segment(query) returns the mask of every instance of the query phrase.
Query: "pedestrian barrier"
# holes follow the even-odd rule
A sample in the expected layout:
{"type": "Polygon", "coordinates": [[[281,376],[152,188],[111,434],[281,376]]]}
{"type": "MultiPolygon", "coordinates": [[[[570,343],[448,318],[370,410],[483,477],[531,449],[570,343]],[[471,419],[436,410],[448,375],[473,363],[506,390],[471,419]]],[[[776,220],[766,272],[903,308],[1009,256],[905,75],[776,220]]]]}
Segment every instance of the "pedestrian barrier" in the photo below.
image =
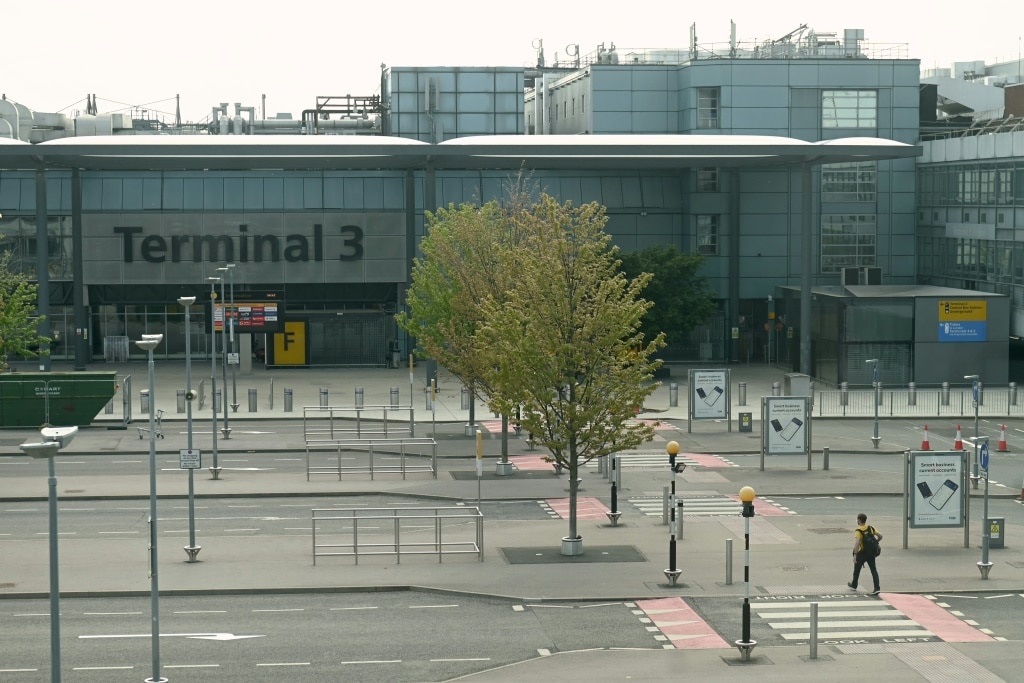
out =
{"type": "Polygon", "coordinates": [[[372,481],[378,472],[386,474],[401,473],[403,481],[411,473],[429,472],[433,479],[437,479],[437,443],[433,438],[403,439],[349,439],[306,441],[306,454],[307,481],[314,475],[332,475],[341,480],[343,474],[369,474],[372,481]],[[366,457],[356,464],[342,464],[343,459],[356,460],[355,456],[344,457],[343,453],[366,457]],[[392,460],[397,457],[399,462],[395,464],[389,462],[383,464],[376,462],[378,458],[392,460]],[[408,457],[415,458],[411,464],[408,457]]]}
{"type": "Polygon", "coordinates": [[[307,442],[345,438],[361,438],[413,436],[415,426],[413,422],[413,410],[411,406],[372,405],[360,407],[347,407],[333,406],[323,407],[309,406],[303,408],[303,435],[307,442]]]}
{"type": "Polygon", "coordinates": [[[478,507],[454,507],[374,508],[346,508],[312,509],[312,550],[314,567],[318,557],[333,556],[353,557],[356,565],[361,557],[386,555],[395,557],[400,565],[403,556],[416,555],[436,555],[440,564],[445,555],[476,554],[482,563],[484,558],[483,516],[478,507]],[[471,530],[474,534],[467,539],[465,533],[471,530]]]}
{"type": "MultiPolygon", "coordinates": [[[[974,416],[973,391],[971,386],[951,389],[948,382],[943,382],[941,387],[925,388],[912,382],[905,388],[880,388],[877,393],[873,387],[857,390],[850,390],[842,385],[837,389],[818,390],[814,407],[816,416],[829,417],[866,417],[874,414],[875,406],[873,401],[877,400],[879,413],[890,417],[937,416],[974,416]]],[[[979,413],[984,416],[1024,416],[1024,405],[1018,405],[1016,384],[1010,383],[1006,389],[986,387],[984,393],[979,391],[979,413]]]]}

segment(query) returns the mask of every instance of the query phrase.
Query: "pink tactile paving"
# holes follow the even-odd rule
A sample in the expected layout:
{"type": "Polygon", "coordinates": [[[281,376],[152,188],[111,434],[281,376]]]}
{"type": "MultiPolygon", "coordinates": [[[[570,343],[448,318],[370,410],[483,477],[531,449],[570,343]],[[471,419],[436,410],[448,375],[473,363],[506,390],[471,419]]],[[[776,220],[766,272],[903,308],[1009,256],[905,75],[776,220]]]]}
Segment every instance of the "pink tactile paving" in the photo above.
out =
{"type": "Polygon", "coordinates": [[[680,597],[636,601],[638,608],[676,649],[724,649],[732,647],[680,597]]]}
{"type": "MultiPolygon", "coordinates": [[[[610,510],[600,502],[597,498],[591,497],[579,497],[577,500],[577,519],[607,519],[606,513],[610,510]]],[[[553,512],[563,519],[569,518],[569,498],[558,498],[556,499],[548,499],[543,502],[553,512]]]]}
{"type": "Polygon", "coordinates": [[[891,605],[945,642],[974,642],[993,641],[994,639],[961,620],[926,597],[921,595],[881,593],[881,598],[891,605]]]}

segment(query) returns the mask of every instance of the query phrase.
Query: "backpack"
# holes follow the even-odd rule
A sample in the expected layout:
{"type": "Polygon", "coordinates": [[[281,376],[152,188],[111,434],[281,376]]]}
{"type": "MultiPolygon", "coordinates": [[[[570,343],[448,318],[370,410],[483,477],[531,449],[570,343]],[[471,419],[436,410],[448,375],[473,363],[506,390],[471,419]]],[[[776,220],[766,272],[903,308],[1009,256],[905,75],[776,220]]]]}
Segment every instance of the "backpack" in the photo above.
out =
{"type": "Polygon", "coordinates": [[[862,551],[866,557],[878,557],[881,553],[881,547],[874,528],[869,525],[866,530],[862,531],[862,551]]]}

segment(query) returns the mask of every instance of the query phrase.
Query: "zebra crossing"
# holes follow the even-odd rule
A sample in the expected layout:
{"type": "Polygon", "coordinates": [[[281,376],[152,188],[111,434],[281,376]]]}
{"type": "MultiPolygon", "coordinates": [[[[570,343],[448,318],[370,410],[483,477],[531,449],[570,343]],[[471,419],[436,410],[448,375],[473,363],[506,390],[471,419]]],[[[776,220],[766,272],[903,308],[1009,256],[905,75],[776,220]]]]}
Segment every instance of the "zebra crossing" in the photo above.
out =
{"type": "MultiPolygon", "coordinates": [[[[722,516],[738,516],[742,510],[742,504],[737,498],[722,494],[703,496],[681,496],[684,518],[722,516]]],[[[660,496],[656,497],[648,496],[644,497],[627,498],[628,502],[635,507],[644,515],[650,517],[662,517],[664,512],[664,498],[660,496]]],[[[765,516],[776,516],[796,513],[767,499],[758,498],[758,514],[765,516]],[[765,504],[772,507],[765,508],[765,504]]]]}
{"type": "MultiPolygon", "coordinates": [[[[852,596],[821,596],[818,609],[817,638],[819,642],[873,642],[886,639],[899,638],[903,642],[930,642],[939,640],[937,635],[882,599],[852,596]]],[[[810,639],[810,621],[811,601],[793,600],[766,602],[755,601],[751,603],[751,610],[766,622],[784,641],[794,644],[808,643],[810,639]]]]}
{"type": "MultiPolygon", "coordinates": [[[[635,469],[668,469],[668,455],[663,451],[629,451],[615,454],[620,467],[635,469]]],[[[731,462],[720,456],[703,454],[679,453],[676,457],[676,463],[680,462],[689,467],[693,466],[712,467],[729,467],[734,466],[731,462]]],[[[599,468],[598,460],[594,459],[587,463],[586,468],[599,468]]]]}

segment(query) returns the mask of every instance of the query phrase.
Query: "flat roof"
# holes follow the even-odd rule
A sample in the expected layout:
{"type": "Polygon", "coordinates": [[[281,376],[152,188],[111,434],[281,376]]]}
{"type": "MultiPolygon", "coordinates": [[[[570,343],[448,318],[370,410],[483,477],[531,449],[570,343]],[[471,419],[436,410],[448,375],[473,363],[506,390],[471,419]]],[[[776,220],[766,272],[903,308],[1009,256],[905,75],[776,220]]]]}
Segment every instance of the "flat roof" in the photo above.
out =
{"type": "Polygon", "coordinates": [[[193,135],[122,135],[63,138],[35,144],[0,144],[0,169],[199,170],[417,169],[517,169],[524,166],[533,169],[669,169],[706,166],[765,167],[919,157],[922,147],[886,139],[857,137],[814,142],[776,136],[736,135],[616,135],[476,136],[453,139],[433,144],[401,137],[336,135],[211,136],[193,135]]]}

